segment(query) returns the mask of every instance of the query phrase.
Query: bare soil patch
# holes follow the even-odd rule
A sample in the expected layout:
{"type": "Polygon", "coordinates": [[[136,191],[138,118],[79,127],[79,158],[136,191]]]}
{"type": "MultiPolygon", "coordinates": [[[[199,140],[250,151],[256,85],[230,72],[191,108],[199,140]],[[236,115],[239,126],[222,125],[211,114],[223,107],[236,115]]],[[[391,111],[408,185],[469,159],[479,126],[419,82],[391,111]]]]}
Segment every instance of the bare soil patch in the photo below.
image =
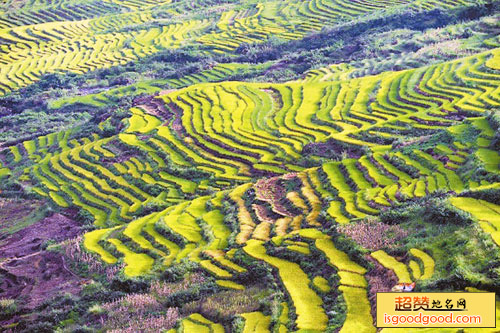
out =
{"type": "Polygon", "coordinates": [[[69,217],[57,213],[41,220],[5,238],[0,245],[0,298],[14,299],[22,302],[21,304],[28,309],[32,309],[41,304],[44,300],[49,299],[61,292],[75,293],[79,291],[82,279],[69,270],[63,256],[56,252],[45,250],[46,244],[49,240],[58,242],[75,237],[82,232],[80,224],[69,217]]]}
{"type": "Polygon", "coordinates": [[[79,223],[58,213],[43,219],[9,236],[3,240],[0,246],[0,259],[16,257],[22,257],[40,251],[45,242],[52,240],[59,242],[63,240],[75,237],[81,233],[79,223]]]}
{"type": "Polygon", "coordinates": [[[0,198],[0,246],[2,243],[2,238],[25,225],[30,223],[30,219],[43,204],[43,202],[34,200],[30,200],[8,199],[0,198]]]}

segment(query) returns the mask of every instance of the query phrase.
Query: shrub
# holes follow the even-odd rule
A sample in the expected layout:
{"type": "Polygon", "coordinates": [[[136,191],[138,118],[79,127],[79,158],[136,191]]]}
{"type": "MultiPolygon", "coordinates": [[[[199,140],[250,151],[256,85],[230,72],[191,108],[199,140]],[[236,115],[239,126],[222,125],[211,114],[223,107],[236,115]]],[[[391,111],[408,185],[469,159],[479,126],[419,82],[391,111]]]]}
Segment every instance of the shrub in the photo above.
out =
{"type": "Polygon", "coordinates": [[[100,132],[100,134],[104,137],[110,137],[119,133],[118,128],[114,125],[112,123],[108,118],[103,124],[102,129],[100,132]]]}
{"type": "Polygon", "coordinates": [[[105,326],[112,328],[107,332],[122,333],[147,332],[153,333],[169,329],[174,327],[179,318],[179,313],[177,308],[168,308],[165,314],[159,315],[141,314],[133,316],[130,320],[130,313],[124,312],[113,312],[114,316],[109,316],[105,326]]]}
{"type": "Polygon", "coordinates": [[[337,230],[353,239],[358,244],[370,250],[377,250],[385,248],[393,248],[397,247],[399,241],[407,237],[409,233],[404,229],[398,225],[391,225],[385,224],[377,220],[367,220],[367,221],[339,226],[337,230]]]}
{"type": "Polygon", "coordinates": [[[7,299],[3,298],[5,299],[0,299],[0,319],[5,318],[7,318],[11,316],[15,313],[17,312],[17,305],[15,300],[13,299],[7,299]]]}
{"type": "Polygon", "coordinates": [[[26,329],[27,332],[49,333],[55,332],[54,331],[54,326],[51,322],[43,321],[39,321],[27,326],[26,329]]]}
{"type": "Polygon", "coordinates": [[[119,316],[119,314],[137,313],[142,314],[152,311],[160,310],[161,305],[155,297],[149,294],[129,294],[115,301],[103,304],[102,306],[103,310],[109,314],[109,317],[114,317],[119,316]]]}
{"type": "Polygon", "coordinates": [[[496,151],[500,151],[500,114],[498,110],[492,112],[488,115],[487,119],[491,127],[495,132],[495,134],[493,138],[491,143],[490,148],[496,150],[496,151]]]}
{"type": "Polygon", "coordinates": [[[262,297],[262,289],[254,287],[241,291],[224,291],[208,297],[202,300],[188,303],[183,306],[181,311],[183,315],[188,315],[192,313],[199,313],[215,322],[227,322],[231,320],[233,316],[238,314],[260,310],[262,306],[259,301],[262,297]]]}
{"type": "Polygon", "coordinates": [[[74,333],[90,333],[94,332],[94,330],[86,326],[77,326],[71,329],[73,330],[70,330],[74,333]]]}
{"type": "Polygon", "coordinates": [[[198,268],[198,264],[191,262],[183,262],[183,263],[172,266],[165,269],[160,277],[160,281],[171,282],[169,283],[177,282],[184,278],[188,273],[193,271],[198,268]]]}
{"type": "Polygon", "coordinates": [[[431,200],[424,205],[423,217],[427,221],[434,224],[445,224],[466,225],[470,223],[471,221],[467,213],[463,211],[458,209],[450,204],[446,201],[431,200]]]}
{"type": "Polygon", "coordinates": [[[185,291],[198,285],[200,285],[206,282],[206,278],[202,275],[198,273],[192,273],[187,276],[182,282],[172,283],[161,281],[154,281],[150,287],[149,292],[157,297],[160,301],[164,301],[168,299],[172,295],[176,293],[181,291],[185,291]]]}
{"type": "Polygon", "coordinates": [[[500,205],[500,189],[496,188],[490,188],[492,189],[488,189],[477,191],[466,191],[459,194],[459,197],[469,197],[486,201],[499,205],[500,205]]]}
{"type": "Polygon", "coordinates": [[[86,210],[82,209],[81,208],[78,212],[77,216],[77,220],[83,224],[86,225],[92,225],[94,222],[94,217],[91,213],[86,210]]]}
{"type": "Polygon", "coordinates": [[[380,215],[380,219],[383,223],[392,225],[393,224],[398,224],[406,222],[415,216],[420,215],[422,208],[414,204],[407,205],[382,211],[380,215]]]}
{"type": "Polygon", "coordinates": [[[146,292],[149,286],[147,282],[137,278],[131,279],[133,278],[129,278],[122,276],[118,276],[113,279],[110,286],[112,290],[122,291],[128,293],[146,292]]]}

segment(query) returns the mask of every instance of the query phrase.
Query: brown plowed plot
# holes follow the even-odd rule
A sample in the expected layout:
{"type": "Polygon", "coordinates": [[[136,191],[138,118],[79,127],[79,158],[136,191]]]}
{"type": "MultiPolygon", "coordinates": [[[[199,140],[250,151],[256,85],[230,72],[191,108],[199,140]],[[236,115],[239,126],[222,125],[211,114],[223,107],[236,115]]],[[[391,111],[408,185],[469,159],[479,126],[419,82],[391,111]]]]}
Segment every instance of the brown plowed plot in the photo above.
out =
{"type": "Polygon", "coordinates": [[[55,214],[50,217],[44,219],[28,227],[9,236],[0,243],[0,262],[10,258],[23,257],[32,254],[41,250],[43,243],[52,240],[58,242],[75,237],[80,233],[80,227],[78,223],[60,214],[55,214]]]}
{"type": "Polygon", "coordinates": [[[80,225],[71,219],[60,214],[55,214],[50,217],[45,218],[34,224],[5,238],[0,245],[0,298],[22,300],[26,307],[33,309],[44,301],[61,292],[77,293],[81,279],[69,270],[61,254],[45,250],[41,250],[44,243],[51,239],[57,242],[74,237],[81,233],[80,225]]]}
{"type": "Polygon", "coordinates": [[[0,298],[23,300],[26,308],[32,309],[61,292],[76,294],[80,289],[80,283],[82,279],[75,275],[67,268],[62,255],[54,252],[42,251],[33,255],[10,261],[4,264],[0,270],[0,275],[2,279],[0,286],[0,298]]]}
{"type": "MultiPolygon", "coordinates": [[[[264,201],[270,204],[274,212],[280,215],[285,216],[293,217],[295,215],[290,212],[287,209],[283,204],[282,201],[285,196],[286,192],[285,188],[280,184],[280,179],[290,179],[290,175],[285,175],[280,177],[262,178],[258,180],[254,187],[256,192],[256,196],[258,200],[264,201]]],[[[295,175],[293,172],[292,179],[295,175]]]]}
{"type": "Polygon", "coordinates": [[[41,207],[43,203],[39,201],[18,200],[6,199],[0,199],[0,246],[3,242],[1,240],[3,235],[9,234],[18,230],[25,226],[29,221],[31,216],[35,215],[35,211],[41,207]]]}

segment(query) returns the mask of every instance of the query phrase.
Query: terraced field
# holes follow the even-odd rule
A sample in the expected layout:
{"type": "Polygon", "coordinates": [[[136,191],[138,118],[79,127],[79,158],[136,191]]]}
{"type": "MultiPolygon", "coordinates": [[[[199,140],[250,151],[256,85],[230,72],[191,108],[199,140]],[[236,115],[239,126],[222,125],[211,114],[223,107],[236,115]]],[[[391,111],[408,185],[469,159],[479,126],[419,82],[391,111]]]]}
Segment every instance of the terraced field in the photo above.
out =
{"type": "MultiPolygon", "coordinates": [[[[156,101],[164,112],[152,115],[148,105],[132,108],[126,131],[116,136],[103,139],[96,137],[67,141],[68,132],[56,133],[10,147],[5,156],[11,167],[25,159],[31,159],[35,164],[23,173],[36,185],[32,190],[63,207],[76,206],[86,210],[100,228],[85,235],[85,247],[110,264],[122,258],[126,265],[125,274],[132,276],[145,274],[155,265],[168,266],[186,259],[199,264],[218,279],[218,284],[226,288],[245,288],[232,280],[247,269],[231,260],[229,243],[242,247],[245,253],[275,268],[297,314],[296,326],[300,329],[325,330],[329,319],[321,305],[321,292],[308,287],[316,277],[308,277],[299,265],[266,254],[265,242],[307,255],[312,247],[321,252],[337,271],[342,285],[339,289],[347,303],[346,332],[355,329],[372,330],[368,300],[364,309],[351,309],[351,298],[366,297],[365,268],[351,262],[344,253],[336,249],[330,237],[320,231],[326,221],[343,224],[353,219],[376,215],[385,207],[393,207],[413,198],[425,197],[439,190],[459,194],[467,189],[478,189],[493,185],[462,179],[457,171],[470,154],[484,163],[486,172],[499,173],[498,151],[460,144],[460,135],[449,144],[440,144],[425,151],[414,149],[391,149],[398,140],[411,141],[447,128],[451,135],[467,126],[481,132],[480,137],[489,138],[493,133],[484,117],[473,117],[458,126],[456,119],[498,106],[500,49],[468,58],[426,68],[330,83],[272,84],[233,82],[195,85],[159,96],[156,101]],[[326,140],[333,142],[330,147],[370,147],[371,153],[360,158],[325,163],[317,169],[295,163],[306,147],[326,140]],[[141,208],[155,201],[169,206],[164,210],[141,217],[141,208]],[[224,209],[226,202],[237,207],[237,223],[228,226],[224,209]],[[190,169],[207,178],[198,184],[184,176],[190,169]],[[288,191],[277,184],[294,180],[300,184],[298,190],[288,191]],[[284,174],[252,184],[253,176],[284,174]],[[255,191],[256,201],[248,202],[248,191],[255,191]],[[124,156],[122,151],[137,150],[135,157],[124,156]],[[324,209],[328,214],[327,219],[318,217],[324,209]]],[[[498,244],[495,225],[499,211],[494,204],[481,201],[489,211],[477,207],[475,199],[451,198],[452,204],[472,214],[498,244]]],[[[380,251],[371,255],[389,270],[393,268],[400,282],[432,277],[429,267],[420,272],[418,266],[410,262],[411,276],[405,265],[380,251]]],[[[411,252],[427,266],[428,256],[417,248],[411,252]]],[[[326,279],[325,288],[334,286],[326,279]]]]}
{"type": "MultiPolygon", "coordinates": [[[[347,159],[340,163],[326,164],[322,167],[346,208],[345,213],[341,213],[337,204],[331,202],[329,210],[340,222],[378,212],[367,204],[371,200],[382,207],[399,201],[396,196],[421,197],[443,188],[459,193],[478,184],[466,184],[453,172],[463,164],[468,152],[462,145],[438,146],[430,153],[421,151],[386,153],[397,139],[409,141],[454,125],[457,117],[466,113],[498,106],[498,87],[494,72],[500,55],[498,49],[471,58],[426,68],[332,83],[272,84],[229,82],[214,84],[199,84],[160,96],[154,104],[132,108],[126,131],[114,137],[101,139],[95,136],[67,143],[63,132],[10,147],[6,157],[15,164],[27,157],[38,163],[24,173],[40,184],[34,190],[57,201],[64,206],[66,201],[89,210],[99,225],[109,226],[129,221],[138,208],[159,198],[174,203],[209,189],[223,188],[225,184],[242,184],[259,175],[274,175],[305,170],[307,166],[295,163],[306,148],[328,139],[333,149],[346,145],[371,147],[373,154],[355,161],[347,159]],[[417,169],[415,175],[409,175],[389,162],[395,159],[417,169]],[[199,185],[185,179],[182,175],[191,170],[206,178],[199,185]],[[141,157],[120,162],[120,151],[134,149],[141,157]],[[356,190],[367,191],[362,195],[354,192],[342,177],[347,171],[356,190]],[[159,194],[147,193],[150,187],[162,190],[159,194]],[[374,101],[367,101],[365,96],[376,93],[374,101]],[[48,146],[57,148],[53,153],[46,153],[48,146]],[[457,71],[443,71],[451,66],[457,71]],[[410,82],[420,82],[416,88],[410,82]],[[448,160],[444,163],[440,160],[441,156],[448,160]],[[467,88],[474,83],[476,88],[467,88]]],[[[487,172],[498,170],[497,153],[487,148],[480,148],[475,155],[482,161],[488,153],[487,172]]],[[[484,121],[470,123],[480,129],[484,121]]]]}
{"type": "Polygon", "coordinates": [[[420,68],[362,76],[363,68],[340,63],[307,72],[303,80],[280,83],[231,81],[249,69],[269,70],[273,65],[231,62],[243,47],[268,41],[272,37],[295,41],[323,27],[392,10],[450,8],[466,5],[469,1],[356,1],[328,0],[248,2],[245,7],[229,1],[210,10],[216,1],[49,1],[30,0],[19,8],[0,7],[0,93],[5,94],[29,85],[48,73],[82,73],[135,61],[163,50],[197,46],[208,56],[227,55],[228,61],[177,79],[151,80],[80,96],[62,96],[49,104],[52,110],[73,106],[111,106],[115,98],[142,93],[111,135],[102,135],[111,118],[101,119],[96,132],[79,135],[80,128],[70,128],[14,143],[0,149],[0,180],[16,179],[16,187],[45,202],[58,211],[76,209],[88,225],[82,243],[86,254],[98,257],[104,267],[122,267],[125,278],[151,278],[171,268],[189,265],[208,275],[221,291],[246,292],[258,284],[247,277],[257,268],[269,274],[268,287],[277,294],[271,310],[263,307],[233,314],[237,321],[232,327],[218,316],[207,316],[200,309],[187,311],[172,327],[179,332],[223,332],[236,327],[243,332],[374,332],[374,292],[381,289],[375,274],[383,276],[383,285],[415,282],[424,289],[442,278],[444,254],[421,242],[409,243],[395,251],[391,243],[373,249],[342,231],[346,227],[372,221],[384,221],[391,212],[403,211],[439,199],[445,201],[447,218],[464,218],[487,246],[500,246],[500,203],[494,198],[500,186],[499,124],[494,123],[500,106],[500,47],[490,40],[491,50],[420,68]]]}
{"type": "MultiPolygon", "coordinates": [[[[250,3],[247,9],[236,10],[227,5],[219,15],[208,15],[209,19],[184,18],[180,21],[176,20],[183,8],[178,2],[149,0],[145,1],[115,1],[93,2],[60,1],[27,6],[27,10],[6,7],[5,13],[0,21],[0,38],[2,45],[0,52],[0,93],[5,93],[33,83],[46,73],[79,73],[126,63],[155,53],[163,49],[179,48],[188,45],[200,45],[206,47],[206,53],[234,52],[241,44],[261,43],[272,36],[291,40],[303,38],[307,33],[318,30],[327,25],[397,6],[405,5],[409,8],[429,9],[437,5],[449,8],[467,3],[467,1],[447,1],[439,4],[433,0],[410,1],[359,1],[355,2],[323,0],[250,3]],[[217,29],[210,31],[210,24],[215,24],[217,29]]],[[[188,2],[190,7],[194,6],[203,11],[206,4],[188,2]]]]}

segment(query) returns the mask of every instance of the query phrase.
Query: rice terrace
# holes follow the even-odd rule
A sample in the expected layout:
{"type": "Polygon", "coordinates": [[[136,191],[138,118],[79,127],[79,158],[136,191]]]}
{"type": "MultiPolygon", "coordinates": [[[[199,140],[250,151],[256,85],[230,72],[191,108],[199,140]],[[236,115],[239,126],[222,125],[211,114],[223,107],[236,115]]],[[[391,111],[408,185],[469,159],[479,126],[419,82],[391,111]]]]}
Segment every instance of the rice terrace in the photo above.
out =
{"type": "Polygon", "coordinates": [[[496,299],[496,328],[382,328],[377,321],[377,293],[395,291],[410,298],[414,292],[500,292],[500,0],[1,0],[0,5],[0,332],[277,332],[339,332],[343,333],[394,332],[500,332],[500,293],[496,299]]]}

